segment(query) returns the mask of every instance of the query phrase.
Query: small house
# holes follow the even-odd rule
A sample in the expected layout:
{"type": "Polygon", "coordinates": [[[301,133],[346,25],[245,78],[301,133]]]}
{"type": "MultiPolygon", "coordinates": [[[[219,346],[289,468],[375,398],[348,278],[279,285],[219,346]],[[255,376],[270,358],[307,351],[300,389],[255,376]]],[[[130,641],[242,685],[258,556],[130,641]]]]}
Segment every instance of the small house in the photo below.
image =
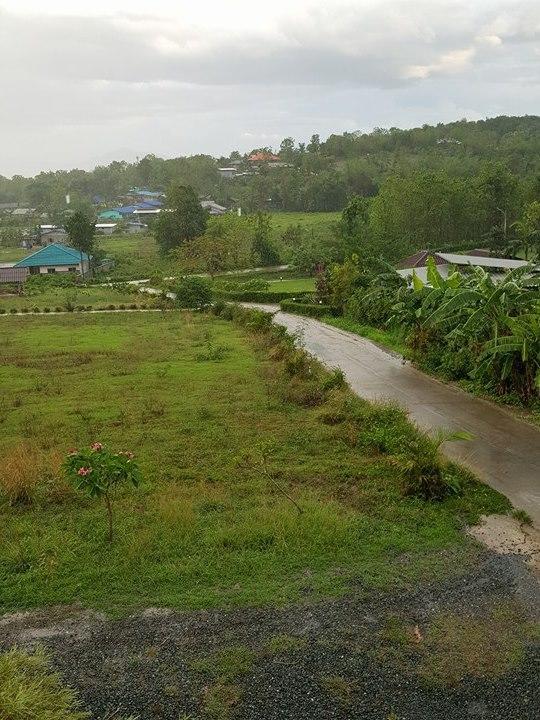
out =
{"type": "Polygon", "coordinates": [[[67,232],[64,227],[48,224],[41,224],[39,230],[39,242],[42,244],[48,244],[67,240],[67,232]]]}
{"type": "Polygon", "coordinates": [[[496,279],[504,277],[505,273],[516,268],[528,266],[526,261],[507,258],[502,258],[481,254],[487,251],[477,250],[471,251],[471,254],[462,254],[421,250],[413,255],[400,261],[397,265],[397,271],[403,278],[408,278],[414,275],[423,281],[427,282],[428,258],[432,258],[440,274],[445,278],[456,269],[462,272],[474,267],[481,267],[496,279]]]}
{"type": "Polygon", "coordinates": [[[117,226],[117,223],[96,223],[95,226],[96,233],[104,235],[112,235],[115,230],[117,226]]]}
{"type": "Polygon", "coordinates": [[[202,208],[207,211],[210,215],[215,216],[222,215],[227,212],[227,208],[220,205],[212,200],[204,200],[200,202],[202,208]]]}
{"type": "Polygon", "coordinates": [[[35,274],[48,274],[68,272],[82,274],[86,274],[90,266],[90,258],[86,253],[82,253],[76,249],[59,243],[52,243],[43,247],[24,258],[13,265],[13,269],[22,268],[27,268],[30,275],[35,274]]]}

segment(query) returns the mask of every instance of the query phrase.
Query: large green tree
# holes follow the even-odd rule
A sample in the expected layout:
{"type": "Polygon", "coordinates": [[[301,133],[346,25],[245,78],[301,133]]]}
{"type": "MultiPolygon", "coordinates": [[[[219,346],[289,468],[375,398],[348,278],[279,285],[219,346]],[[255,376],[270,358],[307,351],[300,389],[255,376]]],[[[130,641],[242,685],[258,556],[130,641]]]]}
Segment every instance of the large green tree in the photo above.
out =
{"type": "Polygon", "coordinates": [[[86,253],[90,259],[89,264],[91,268],[91,257],[94,247],[95,225],[93,221],[82,211],[77,211],[69,217],[64,226],[69,238],[71,245],[80,252],[81,274],[84,278],[85,273],[84,269],[83,254],[86,253]]]}
{"type": "Polygon", "coordinates": [[[171,250],[180,247],[183,243],[201,235],[205,232],[207,223],[207,214],[202,208],[196,193],[191,186],[173,185],[167,195],[166,209],[160,213],[154,227],[156,240],[162,252],[166,254],[171,250]]]}

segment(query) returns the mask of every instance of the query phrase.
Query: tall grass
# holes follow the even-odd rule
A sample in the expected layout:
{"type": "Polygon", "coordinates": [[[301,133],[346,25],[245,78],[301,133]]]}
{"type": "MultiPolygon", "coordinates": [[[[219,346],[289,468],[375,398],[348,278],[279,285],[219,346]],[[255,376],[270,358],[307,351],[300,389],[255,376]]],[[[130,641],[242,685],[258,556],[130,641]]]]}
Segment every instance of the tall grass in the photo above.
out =
{"type": "Polygon", "coordinates": [[[0,719],[5,720],[86,720],[91,715],[81,710],[79,701],[74,691],[62,685],[60,675],[51,671],[46,655],[40,649],[31,655],[17,649],[13,649],[0,655],[0,719]]]}

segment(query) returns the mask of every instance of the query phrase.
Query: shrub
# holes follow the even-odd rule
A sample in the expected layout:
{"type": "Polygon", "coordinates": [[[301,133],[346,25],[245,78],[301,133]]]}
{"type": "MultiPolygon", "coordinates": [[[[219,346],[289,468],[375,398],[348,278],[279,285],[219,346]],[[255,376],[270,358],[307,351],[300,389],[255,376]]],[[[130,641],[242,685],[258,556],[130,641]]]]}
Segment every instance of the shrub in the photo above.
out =
{"type": "Polygon", "coordinates": [[[4,314],[6,313],[6,309],[1,307],[0,308],[0,314],[4,314]]]}
{"type": "Polygon", "coordinates": [[[66,309],[60,306],[56,306],[55,308],[55,312],[60,313],[64,311],[66,309]]]}
{"type": "Polygon", "coordinates": [[[26,307],[22,307],[21,310],[22,313],[27,313],[29,312],[29,308],[25,306],[26,307]]]}
{"type": "Polygon", "coordinates": [[[15,314],[18,312],[18,309],[13,307],[11,308],[10,309],[10,313],[15,314]]]}
{"type": "Polygon", "coordinates": [[[222,315],[224,309],[226,305],[225,301],[219,300],[215,302],[214,302],[211,308],[211,312],[215,315],[218,316],[222,315]]]}
{"type": "Polygon", "coordinates": [[[183,278],[176,283],[172,289],[176,296],[175,303],[178,307],[185,308],[201,308],[207,305],[211,302],[212,294],[210,285],[207,279],[193,276],[189,276],[183,278]]]}
{"type": "Polygon", "coordinates": [[[245,291],[229,291],[218,289],[213,290],[212,294],[214,298],[234,302],[248,302],[271,303],[277,303],[281,300],[288,298],[292,298],[298,295],[298,292],[284,291],[277,292],[244,290],[245,291]]]}
{"type": "Polygon", "coordinates": [[[41,311],[41,309],[40,308],[36,306],[31,310],[35,313],[40,313],[41,311]]]}
{"type": "Polygon", "coordinates": [[[86,309],[86,307],[82,305],[76,306],[76,311],[80,312],[84,312],[86,309]]]}
{"type": "Polygon", "coordinates": [[[44,313],[48,313],[50,312],[50,308],[48,307],[44,307],[43,310],[44,313]]]}
{"type": "Polygon", "coordinates": [[[48,659],[41,649],[30,655],[18,649],[12,649],[0,656],[0,717],[7,720],[85,720],[90,714],[80,711],[80,703],[74,691],[62,685],[60,677],[57,673],[51,672],[48,659]]]}
{"type": "Polygon", "coordinates": [[[118,307],[119,310],[124,310],[126,309],[126,305],[124,304],[119,304],[118,307]]]}
{"type": "Polygon", "coordinates": [[[321,318],[327,316],[334,316],[338,314],[335,308],[328,305],[320,304],[314,304],[302,303],[290,300],[284,300],[279,303],[282,311],[317,318],[321,318]]]}
{"type": "Polygon", "coordinates": [[[88,450],[79,451],[75,449],[69,453],[64,464],[67,477],[74,483],[77,488],[93,498],[103,499],[106,506],[108,522],[107,542],[112,542],[113,536],[113,517],[111,501],[111,494],[120,485],[129,483],[137,487],[141,479],[138,466],[134,461],[134,456],[132,452],[122,452],[114,453],[106,448],[100,442],[94,442],[88,450]]]}
{"type": "Polygon", "coordinates": [[[137,310],[138,308],[139,307],[135,304],[133,303],[128,306],[130,310],[137,310]]]}
{"type": "Polygon", "coordinates": [[[206,348],[195,356],[196,362],[218,362],[224,359],[230,351],[228,347],[214,344],[208,341],[206,348]]]}
{"type": "Polygon", "coordinates": [[[437,433],[434,439],[419,433],[409,445],[407,456],[398,460],[398,464],[403,474],[406,484],[405,490],[406,494],[420,497],[427,500],[441,500],[450,493],[460,494],[462,489],[458,476],[452,472],[452,464],[441,457],[440,450],[442,443],[448,441],[469,440],[473,437],[467,432],[441,432],[437,433]]]}
{"type": "Polygon", "coordinates": [[[108,310],[116,310],[116,306],[114,304],[110,304],[106,306],[107,311],[108,310]]]}
{"type": "Polygon", "coordinates": [[[342,389],[347,385],[344,373],[340,368],[336,368],[324,377],[322,388],[326,391],[337,389],[342,389]]]}

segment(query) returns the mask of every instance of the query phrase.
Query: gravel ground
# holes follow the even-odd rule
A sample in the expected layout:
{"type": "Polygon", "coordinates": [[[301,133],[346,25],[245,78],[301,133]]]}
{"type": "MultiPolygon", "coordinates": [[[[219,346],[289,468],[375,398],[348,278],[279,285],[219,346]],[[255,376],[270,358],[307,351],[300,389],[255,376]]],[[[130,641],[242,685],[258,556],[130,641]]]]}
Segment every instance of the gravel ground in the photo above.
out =
{"type": "Polygon", "coordinates": [[[0,621],[0,647],[45,645],[68,683],[77,688],[94,717],[111,719],[132,714],[143,720],[192,720],[205,718],[245,720],[297,720],[350,719],[449,720],[469,718],[516,720],[536,720],[540,715],[540,696],[538,682],[539,648],[527,643],[523,654],[513,668],[496,678],[468,676],[455,685],[428,682],[419,674],[423,636],[432,621],[446,612],[482,617],[487,608],[503,603],[524,609],[528,618],[539,617],[539,584],[516,556],[497,556],[487,551],[475,571],[465,577],[396,594],[361,591],[343,598],[280,608],[255,608],[182,613],[152,608],[136,616],[113,620],[74,608],[5,616],[0,621]],[[388,635],[389,619],[398,619],[417,634],[416,643],[388,635]],[[210,655],[212,659],[202,666],[193,664],[210,655]],[[215,660],[220,651],[225,659],[215,660]]]}

